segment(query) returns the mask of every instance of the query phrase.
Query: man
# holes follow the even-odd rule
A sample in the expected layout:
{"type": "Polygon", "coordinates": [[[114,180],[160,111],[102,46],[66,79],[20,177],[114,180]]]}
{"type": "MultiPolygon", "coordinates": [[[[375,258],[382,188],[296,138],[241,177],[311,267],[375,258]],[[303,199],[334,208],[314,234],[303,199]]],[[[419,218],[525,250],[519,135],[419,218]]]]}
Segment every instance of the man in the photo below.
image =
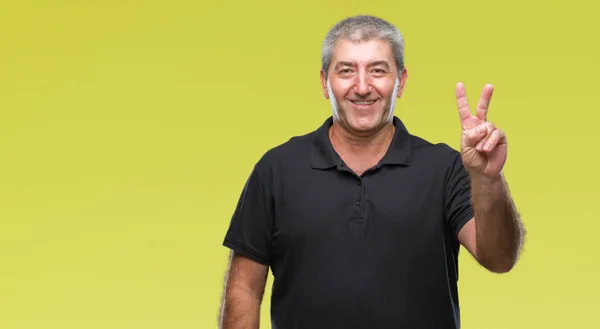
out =
{"type": "Polygon", "coordinates": [[[271,303],[271,321],[273,329],[325,329],[460,328],[460,316],[457,289],[459,247],[464,246],[482,266],[496,273],[508,272],[516,263],[522,244],[524,231],[502,173],[507,154],[507,141],[503,132],[485,119],[493,87],[485,86],[474,117],[470,112],[463,84],[456,84],[459,117],[463,130],[460,153],[443,144],[433,144],[411,134],[394,114],[395,100],[401,96],[407,80],[402,35],[391,23],[372,16],[356,16],[341,21],[330,30],[323,44],[321,79],[324,96],[332,101],[333,114],[321,127],[307,135],[296,137],[268,151],[255,166],[239,200],[223,244],[232,249],[219,322],[222,329],[259,329],[259,313],[269,266],[274,276],[271,303]]]}

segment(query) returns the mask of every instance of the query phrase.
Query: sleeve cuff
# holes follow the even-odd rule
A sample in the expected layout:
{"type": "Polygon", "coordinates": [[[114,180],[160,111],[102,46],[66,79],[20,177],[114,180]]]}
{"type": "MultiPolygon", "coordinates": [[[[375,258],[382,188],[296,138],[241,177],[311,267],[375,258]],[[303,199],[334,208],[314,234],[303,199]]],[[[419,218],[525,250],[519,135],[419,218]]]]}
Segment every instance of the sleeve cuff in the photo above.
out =
{"type": "Polygon", "coordinates": [[[252,250],[240,243],[233,240],[229,238],[225,238],[223,245],[224,246],[254,261],[263,265],[269,266],[270,262],[268,258],[252,250]]]}
{"type": "Polygon", "coordinates": [[[472,211],[469,211],[463,215],[461,219],[461,220],[456,223],[455,230],[454,234],[456,239],[458,240],[458,236],[461,230],[468,221],[474,218],[474,215],[472,211]]]}

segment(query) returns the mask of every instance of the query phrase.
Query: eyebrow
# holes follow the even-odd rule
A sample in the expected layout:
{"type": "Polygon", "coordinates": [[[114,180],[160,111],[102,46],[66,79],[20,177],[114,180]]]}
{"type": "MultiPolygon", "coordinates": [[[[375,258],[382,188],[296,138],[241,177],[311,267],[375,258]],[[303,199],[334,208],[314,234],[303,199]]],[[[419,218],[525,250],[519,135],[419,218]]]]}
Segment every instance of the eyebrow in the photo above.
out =
{"type": "Polygon", "coordinates": [[[353,66],[355,65],[351,62],[343,61],[341,61],[336,63],[335,68],[337,69],[342,66],[353,66]]]}
{"type": "Polygon", "coordinates": [[[380,61],[376,61],[370,64],[372,65],[369,66],[383,66],[387,68],[389,70],[391,70],[391,68],[390,64],[386,61],[382,61],[384,60],[380,61]]]}
{"type": "MultiPolygon", "coordinates": [[[[378,66],[383,66],[387,68],[389,70],[391,70],[391,66],[390,65],[387,61],[382,60],[380,61],[376,61],[370,64],[369,67],[378,66]]],[[[339,61],[341,62],[337,62],[335,66],[335,69],[337,69],[342,66],[355,66],[354,63],[345,61],[339,61]]]]}

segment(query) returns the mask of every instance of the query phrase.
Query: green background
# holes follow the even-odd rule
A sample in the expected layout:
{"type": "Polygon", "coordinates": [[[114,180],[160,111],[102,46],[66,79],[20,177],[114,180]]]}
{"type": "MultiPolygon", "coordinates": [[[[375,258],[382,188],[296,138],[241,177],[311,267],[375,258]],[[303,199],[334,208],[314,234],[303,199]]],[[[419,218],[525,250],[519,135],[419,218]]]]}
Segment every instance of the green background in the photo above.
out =
{"type": "MultiPolygon", "coordinates": [[[[464,251],[460,260],[460,294],[463,328],[600,328],[597,315],[600,298],[598,243],[598,113],[597,96],[600,49],[595,39],[600,27],[598,2],[584,1],[332,1],[272,2],[167,1],[3,1],[0,5],[0,329],[87,328],[215,328],[228,250],[220,246],[237,199],[252,166],[267,149],[316,128],[331,113],[329,102],[322,97],[319,83],[320,45],[329,27],[344,17],[362,13],[378,15],[396,24],[405,35],[408,82],[396,112],[413,134],[459,148],[460,128],[454,94],[455,83],[463,80],[473,107],[485,82],[496,86],[488,117],[508,135],[509,153],[505,173],[529,233],[521,263],[509,274],[499,276],[486,272],[464,251]]],[[[262,328],[268,328],[269,289],[262,310],[262,328]]]]}

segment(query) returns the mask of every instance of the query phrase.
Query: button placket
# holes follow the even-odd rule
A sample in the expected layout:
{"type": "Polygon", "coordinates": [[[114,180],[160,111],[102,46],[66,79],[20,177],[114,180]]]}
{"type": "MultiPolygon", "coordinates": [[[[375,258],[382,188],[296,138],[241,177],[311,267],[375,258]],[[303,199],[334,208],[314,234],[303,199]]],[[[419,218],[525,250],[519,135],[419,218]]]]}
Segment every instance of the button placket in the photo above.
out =
{"type": "Polygon", "coordinates": [[[353,224],[365,224],[366,208],[365,199],[365,189],[366,187],[364,177],[356,177],[356,189],[354,194],[356,199],[353,200],[352,214],[351,218],[353,224]]]}
{"type": "Polygon", "coordinates": [[[358,207],[362,205],[364,196],[364,187],[362,183],[363,180],[364,179],[359,177],[357,180],[358,192],[358,199],[355,203],[355,206],[358,207]]]}

